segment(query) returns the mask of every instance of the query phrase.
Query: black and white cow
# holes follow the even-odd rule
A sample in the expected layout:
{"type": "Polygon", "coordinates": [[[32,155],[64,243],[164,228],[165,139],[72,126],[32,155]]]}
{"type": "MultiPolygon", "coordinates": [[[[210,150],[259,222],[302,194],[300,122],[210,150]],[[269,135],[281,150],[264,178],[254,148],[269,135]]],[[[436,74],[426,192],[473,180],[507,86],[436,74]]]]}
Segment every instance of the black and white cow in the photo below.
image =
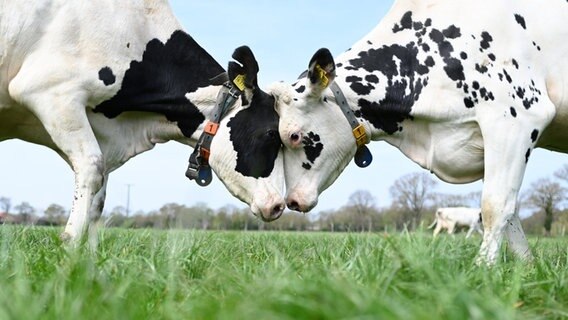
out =
{"type": "Polygon", "coordinates": [[[478,261],[495,262],[504,233],[513,251],[523,258],[531,256],[518,216],[517,198],[527,162],[534,148],[539,147],[562,152],[568,151],[568,27],[568,2],[564,0],[537,1],[517,0],[492,1],[488,0],[398,0],[376,28],[335,60],[326,49],[319,50],[310,61],[308,75],[292,85],[276,84],[269,90],[277,99],[277,110],[280,116],[280,134],[285,146],[284,157],[288,208],[307,212],[317,204],[318,195],[329,187],[359,150],[356,160],[368,165],[369,159],[363,147],[357,148],[356,139],[363,144],[373,140],[384,140],[401,150],[405,155],[443,180],[454,183],[464,183],[483,179],[482,213],[485,232],[478,261]],[[337,102],[350,107],[346,113],[354,113],[355,124],[349,123],[337,102]],[[344,96],[329,89],[335,83],[344,96]],[[355,130],[357,122],[363,126],[355,130]]]}
{"type": "MultiPolygon", "coordinates": [[[[83,233],[90,219],[98,217],[103,209],[108,174],[136,155],[151,149],[157,144],[173,140],[194,146],[212,115],[218,92],[227,78],[224,69],[182,29],[166,0],[31,1],[16,0],[1,2],[0,8],[0,141],[15,138],[46,146],[54,150],[69,163],[75,173],[75,193],[72,210],[63,236],[76,239],[83,233]]],[[[245,95],[224,118],[211,145],[210,165],[232,194],[249,204],[255,214],[268,221],[280,217],[285,205],[281,192],[283,184],[282,162],[279,156],[281,142],[278,133],[278,116],[273,107],[274,99],[256,87],[256,75],[258,68],[253,56],[245,51],[243,66],[235,65],[243,70],[245,95]]]]}

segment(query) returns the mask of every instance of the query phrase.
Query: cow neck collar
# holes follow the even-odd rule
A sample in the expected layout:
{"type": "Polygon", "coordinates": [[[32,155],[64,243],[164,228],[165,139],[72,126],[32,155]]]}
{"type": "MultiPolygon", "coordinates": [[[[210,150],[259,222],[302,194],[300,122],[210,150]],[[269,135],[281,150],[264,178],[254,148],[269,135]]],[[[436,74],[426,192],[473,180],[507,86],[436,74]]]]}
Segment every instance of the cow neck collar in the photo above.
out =
{"type": "MultiPolygon", "coordinates": [[[[366,144],[370,143],[370,137],[367,133],[362,123],[359,122],[339,85],[334,80],[329,87],[331,89],[337,104],[352,128],[352,133],[356,141],[357,149],[354,158],[356,165],[362,168],[369,166],[372,161],[372,155],[366,144]]],[[[329,81],[325,72],[319,65],[316,65],[316,70],[323,81],[323,83],[328,83],[329,81]]],[[[299,78],[307,78],[308,71],[306,70],[301,74],[299,78]]]]}
{"type": "Polygon", "coordinates": [[[185,175],[191,180],[195,180],[198,185],[202,186],[206,186],[210,184],[212,180],[212,174],[210,164],[209,166],[210,149],[212,141],[218,130],[220,122],[227,113],[234,105],[241,95],[244,89],[244,80],[238,77],[233,82],[227,81],[224,83],[219,91],[211,117],[205,125],[204,129],[189,159],[189,164],[185,175]]]}
{"type": "Polygon", "coordinates": [[[360,123],[350,106],[343,92],[337,83],[333,81],[330,86],[337,104],[352,128],[352,133],[356,141],[357,149],[354,159],[357,166],[361,168],[366,168],[372,161],[372,155],[366,144],[370,143],[370,137],[367,133],[362,123],[360,123]]]}

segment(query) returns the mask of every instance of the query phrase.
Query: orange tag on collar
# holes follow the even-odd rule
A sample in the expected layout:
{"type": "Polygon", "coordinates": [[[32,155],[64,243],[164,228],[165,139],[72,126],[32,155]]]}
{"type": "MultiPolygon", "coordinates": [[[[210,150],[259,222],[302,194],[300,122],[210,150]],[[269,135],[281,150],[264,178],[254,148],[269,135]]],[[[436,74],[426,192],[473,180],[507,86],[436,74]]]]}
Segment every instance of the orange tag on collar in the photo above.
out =
{"type": "Polygon", "coordinates": [[[211,135],[215,135],[217,132],[220,124],[209,121],[205,126],[204,131],[204,132],[209,134],[211,135]]]}
{"type": "Polygon", "coordinates": [[[201,156],[205,162],[206,163],[208,163],[210,155],[210,150],[202,147],[201,146],[200,151],[201,156]]]}

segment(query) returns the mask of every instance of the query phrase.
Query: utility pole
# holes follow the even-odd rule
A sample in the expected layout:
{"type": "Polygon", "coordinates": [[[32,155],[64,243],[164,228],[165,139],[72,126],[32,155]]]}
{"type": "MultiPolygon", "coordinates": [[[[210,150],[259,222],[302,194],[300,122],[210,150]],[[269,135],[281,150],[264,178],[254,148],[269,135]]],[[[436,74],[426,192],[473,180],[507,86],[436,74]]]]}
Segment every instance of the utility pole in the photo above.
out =
{"type": "Polygon", "coordinates": [[[126,217],[129,217],[130,207],[130,191],[132,184],[127,184],[127,191],[126,208],[126,217]]]}

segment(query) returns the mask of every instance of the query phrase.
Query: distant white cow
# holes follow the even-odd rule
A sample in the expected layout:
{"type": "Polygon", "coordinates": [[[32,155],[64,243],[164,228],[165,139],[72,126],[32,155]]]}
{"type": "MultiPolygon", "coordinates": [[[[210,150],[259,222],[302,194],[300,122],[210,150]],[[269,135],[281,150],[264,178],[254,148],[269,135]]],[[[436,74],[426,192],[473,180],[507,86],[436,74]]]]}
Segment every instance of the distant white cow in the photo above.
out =
{"type": "Polygon", "coordinates": [[[64,234],[66,238],[77,239],[85,230],[89,221],[100,215],[104,204],[108,175],[133,157],[153,148],[156,144],[174,140],[194,147],[205,131],[207,140],[199,148],[201,169],[208,162],[232,194],[248,204],[255,214],[267,221],[278,218],[285,207],[280,190],[282,183],[281,162],[278,157],[281,144],[278,133],[278,116],[273,107],[275,99],[258,89],[256,77],[258,66],[251,53],[245,48],[236,51],[234,57],[243,63],[230,65],[229,70],[237,71],[231,79],[245,93],[219,123],[218,93],[230,85],[223,69],[181,26],[173,14],[167,0],[83,0],[71,1],[45,0],[39,1],[11,0],[0,2],[0,140],[19,139],[51,148],[69,164],[75,173],[75,193],[72,210],[64,234]]]}
{"type": "Polygon", "coordinates": [[[481,228],[481,208],[453,207],[449,208],[439,208],[436,212],[434,222],[427,228],[429,229],[436,226],[433,234],[435,238],[443,229],[447,229],[449,234],[453,234],[457,226],[465,226],[469,228],[466,238],[470,237],[474,230],[478,231],[480,234],[484,234],[481,228]]]}

